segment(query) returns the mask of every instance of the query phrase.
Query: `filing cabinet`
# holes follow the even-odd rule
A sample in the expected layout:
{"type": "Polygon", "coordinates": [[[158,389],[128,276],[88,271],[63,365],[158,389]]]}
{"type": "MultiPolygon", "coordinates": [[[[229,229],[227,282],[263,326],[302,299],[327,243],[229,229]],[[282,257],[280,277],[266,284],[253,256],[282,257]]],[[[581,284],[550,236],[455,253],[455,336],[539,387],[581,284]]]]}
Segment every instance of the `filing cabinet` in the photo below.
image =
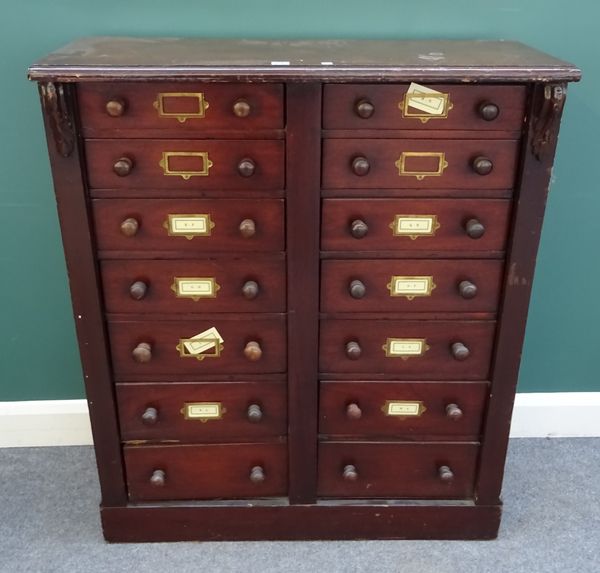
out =
{"type": "Polygon", "coordinates": [[[28,73],[39,85],[100,477],[104,536],[110,541],[255,539],[406,538],[484,539],[496,537],[500,520],[502,475],[536,253],[567,83],[579,79],[578,68],[517,43],[450,41],[335,41],[293,42],[90,38],[75,42],[32,65],[28,73]]]}

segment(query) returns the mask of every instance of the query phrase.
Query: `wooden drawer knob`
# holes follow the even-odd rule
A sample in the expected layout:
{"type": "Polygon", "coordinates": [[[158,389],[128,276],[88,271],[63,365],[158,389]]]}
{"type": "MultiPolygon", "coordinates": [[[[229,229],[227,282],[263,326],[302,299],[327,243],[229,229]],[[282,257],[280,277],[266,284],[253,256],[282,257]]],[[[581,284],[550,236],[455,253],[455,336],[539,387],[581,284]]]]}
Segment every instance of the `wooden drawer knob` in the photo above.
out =
{"type": "Polygon", "coordinates": [[[360,176],[364,176],[368,174],[370,169],[370,165],[368,159],[362,156],[358,156],[353,159],[351,165],[352,170],[355,175],[360,176]]]}
{"type": "Polygon", "coordinates": [[[251,300],[257,297],[259,293],[259,284],[255,281],[250,280],[246,281],[242,287],[242,294],[246,299],[251,300]]]}
{"type": "Polygon", "coordinates": [[[142,415],[141,420],[144,425],[155,425],[158,420],[158,412],[156,408],[152,407],[147,407],[142,415]]]}
{"type": "Polygon", "coordinates": [[[135,300],[139,300],[143,299],[146,295],[148,287],[146,283],[142,281],[136,281],[130,286],[129,291],[131,298],[135,300]]]}
{"type": "Polygon", "coordinates": [[[247,158],[240,161],[238,165],[238,170],[239,174],[243,177],[249,177],[254,175],[256,169],[256,165],[254,161],[247,158]]]}
{"type": "Polygon", "coordinates": [[[499,108],[496,104],[489,102],[484,102],[479,105],[478,112],[480,117],[486,121],[493,121],[498,117],[499,113],[499,108]]]}
{"type": "Polygon", "coordinates": [[[251,469],[250,474],[250,481],[254,483],[260,483],[264,482],[266,478],[264,470],[261,466],[255,466],[251,469]]]}
{"type": "Polygon", "coordinates": [[[344,466],[342,474],[344,480],[347,481],[356,481],[358,478],[358,474],[357,470],[355,466],[351,464],[347,464],[349,465],[344,466]]]}
{"type": "Polygon", "coordinates": [[[109,116],[114,117],[119,117],[125,114],[126,106],[125,101],[119,98],[113,98],[107,102],[105,106],[106,112],[109,116]]]}
{"type": "Polygon", "coordinates": [[[243,99],[239,99],[234,103],[233,107],[233,111],[234,115],[240,118],[244,118],[250,115],[251,111],[251,106],[247,101],[243,99]]]}
{"type": "Polygon", "coordinates": [[[467,221],[465,225],[465,229],[468,236],[473,239],[478,239],[484,235],[485,231],[485,227],[478,219],[472,218],[467,221]]]}
{"type": "Polygon", "coordinates": [[[150,484],[155,487],[164,487],[166,480],[166,474],[162,469],[154,470],[150,478],[150,484]]]}
{"type": "Polygon", "coordinates": [[[126,176],[130,174],[133,168],[133,160],[125,156],[118,159],[113,166],[113,170],[118,176],[122,177],[126,176]]]}
{"type": "Polygon", "coordinates": [[[351,420],[356,420],[362,418],[362,411],[360,407],[357,403],[349,403],[346,408],[346,417],[351,420]]]}
{"type": "Polygon", "coordinates": [[[250,219],[245,219],[239,224],[239,229],[240,233],[243,238],[250,238],[254,236],[256,232],[256,225],[254,220],[250,219]]]}
{"type": "Polygon", "coordinates": [[[141,342],[136,346],[132,352],[132,356],[135,361],[139,363],[147,363],[151,361],[152,357],[151,345],[145,342],[141,342]]]}
{"type": "Polygon", "coordinates": [[[360,346],[357,341],[351,341],[346,344],[345,352],[346,350],[346,355],[349,359],[353,360],[357,360],[361,355],[362,351],[360,346]]]}
{"type": "Polygon", "coordinates": [[[358,219],[351,222],[350,227],[350,232],[353,237],[357,239],[360,239],[366,236],[368,232],[368,225],[362,220],[358,219]]]}
{"type": "Polygon", "coordinates": [[[458,421],[463,417],[463,413],[460,407],[456,403],[451,403],[446,406],[446,416],[454,421],[458,421]]]}
{"type": "Polygon", "coordinates": [[[473,282],[466,280],[459,282],[458,289],[460,296],[464,299],[470,299],[474,298],[477,294],[477,287],[473,282]]]}
{"type": "Polygon", "coordinates": [[[454,475],[449,466],[443,465],[438,468],[438,474],[440,479],[444,482],[450,482],[454,479],[454,475]]]}
{"type": "Polygon", "coordinates": [[[493,165],[492,161],[488,158],[483,156],[478,156],[473,160],[472,165],[472,169],[478,174],[483,176],[489,174],[493,169],[493,165]]]}
{"type": "Polygon", "coordinates": [[[371,102],[366,99],[362,99],[357,101],[355,105],[355,114],[364,119],[368,119],[373,115],[374,111],[374,106],[371,102]]]}
{"type": "Polygon", "coordinates": [[[259,343],[255,341],[250,341],[245,345],[244,352],[244,356],[250,361],[254,362],[260,360],[262,356],[262,351],[261,347],[259,343]]]}
{"type": "Polygon", "coordinates": [[[456,342],[451,345],[451,352],[455,360],[462,361],[466,360],[470,356],[470,352],[467,346],[461,342],[456,342]]]}
{"type": "Polygon", "coordinates": [[[261,407],[257,404],[251,404],[247,410],[247,417],[248,421],[253,423],[257,423],[261,421],[263,417],[263,413],[261,407]]]}
{"type": "Polygon", "coordinates": [[[364,297],[366,293],[366,288],[363,282],[357,279],[350,281],[348,289],[351,296],[355,299],[360,299],[364,297]]]}
{"type": "Polygon", "coordinates": [[[139,227],[139,222],[134,218],[127,218],[123,220],[120,226],[120,230],[123,235],[129,237],[135,236],[137,234],[139,227]]]}

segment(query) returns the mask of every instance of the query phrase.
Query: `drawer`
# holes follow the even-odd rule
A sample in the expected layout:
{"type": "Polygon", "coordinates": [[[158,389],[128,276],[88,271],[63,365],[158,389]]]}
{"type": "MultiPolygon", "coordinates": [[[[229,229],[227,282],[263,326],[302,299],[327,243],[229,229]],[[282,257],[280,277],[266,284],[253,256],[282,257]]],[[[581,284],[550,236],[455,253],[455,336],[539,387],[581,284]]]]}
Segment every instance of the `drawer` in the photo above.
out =
{"type": "Polygon", "coordinates": [[[379,443],[357,442],[320,442],[319,447],[318,476],[318,495],[322,497],[375,498],[387,497],[394,498],[467,498],[472,497],[478,451],[478,443],[379,443]]]}
{"type": "Polygon", "coordinates": [[[282,443],[266,444],[254,443],[245,445],[235,444],[125,446],[123,450],[130,501],[191,499],[244,498],[282,496],[287,493],[287,464],[286,445],[282,443]]]}
{"type": "Polygon", "coordinates": [[[442,252],[450,254],[458,251],[478,253],[505,250],[511,204],[509,200],[473,199],[381,199],[371,198],[367,200],[347,199],[323,199],[321,248],[326,251],[389,251],[442,252]]]}
{"type": "Polygon", "coordinates": [[[284,204],[282,199],[246,199],[242,201],[230,199],[209,200],[205,199],[178,200],[174,199],[96,199],[92,203],[97,245],[99,251],[121,251],[146,253],[154,257],[161,253],[178,252],[194,253],[217,252],[281,251],[285,249],[284,228],[284,204]]]}
{"type": "Polygon", "coordinates": [[[441,93],[432,95],[430,101],[424,100],[415,93],[406,97],[409,84],[387,85],[353,85],[331,84],[324,87],[324,129],[404,129],[424,131],[439,130],[478,130],[487,131],[520,130],[523,125],[526,90],[524,86],[475,85],[469,86],[429,84],[425,87],[441,93]],[[433,104],[431,110],[413,107],[413,102],[422,107],[423,102],[433,104]]]}
{"type": "Polygon", "coordinates": [[[258,312],[285,312],[286,286],[284,257],[251,259],[231,256],[227,258],[200,260],[106,260],[101,262],[101,271],[106,311],[116,313],[147,313],[258,312]]]}
{"type": "Polygon", "coordinates": [[[326,260],[322,262],[321,311],[326,313],[345,312],[402,312],[425,311],[474,312],[496,312],[502,279],[503,261],[495,260],[433,260],[382,259],[378,260],[326,260]]]}
{"type": "Polygon", "coordinates": [[[174,440],[191,442],[228,441],[234,440],[250,441],[285,435],[287,430],[286,384],[282,382],[209,382],[182,384],[178,383],[158,384],[116,384],[116,391],[122,440],[174,440]]]}
{"type": "Polygon", "coordinates": [[[280,373],[286,370],[286,342],[285,317],[263,318],[259,315],[251,318],[242,318],[232,315],[216,319],[153,321],[108,321],[110,341],[115,377],[125,380],[132,377],[147,379],[171,378],[177,374],[204,375],[214,375],[280,373]]]}
{"type": "Polygon", "coordinates": [[[203,132],[213,129],[242,130],[251,130],[283,127],[283,86],[279,84],[264,85],[244,83],[236,84],[186,82],[156,83],[82,83],[77,86],[79,110],[85,136],[138,133],[148,130],[156,130],[180,133],[189,136],[201,136],[203,132]]]}
{"type": "Polygon", "coordinates": [[[434,436],[441,440],[478,439],[488,390],[488,383],[421,382],[343,381],[323,381],[320,385],[320,433],[329,436],[337,436],[373,438],[395,438],[411,440],[434,436]]]}
{"type": "Polygon", "coordinates": [[[325,319],[320,321],[320,371],[324,373],[365,373],[392,376],[398,379],[423,380],[484,380],[488,378],[495,326],[494,321],[419,321],[397,320],[325,319]]]}
{"type": "Polygon", "coordinates": [[[396,139],[330,139],[323,141],[323,185],[324,189],[347,188],[375,188],[424,189],[456,188],[465,189],[511,189],[514,183],[519,144],[518,140],[396,139]]]}
{"type": "Polygon", "coordinates": [[[147,140],[133,139],[92,139],[85,142],[88,170],[89,188],[112,189],[152,187],[158,189],[180,190],[225,189],[230,190],[281,189],[285,186],[284,171],[284,142],[277,140],[197,140],[151,139],[147,140]]]}

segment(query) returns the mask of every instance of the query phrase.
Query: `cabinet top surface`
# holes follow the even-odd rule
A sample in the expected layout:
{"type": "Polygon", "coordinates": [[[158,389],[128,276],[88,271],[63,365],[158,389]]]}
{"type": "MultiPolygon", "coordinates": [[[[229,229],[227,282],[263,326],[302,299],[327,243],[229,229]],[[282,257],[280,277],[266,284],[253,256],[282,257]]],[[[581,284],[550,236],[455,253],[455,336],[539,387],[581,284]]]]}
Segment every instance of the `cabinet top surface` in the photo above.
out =
{"type": "Polygon", "coordinates": [[[355,81],[448,81],[465,82],[488,81],[578,81],[581,71],[573,65],[517,42],[468,40],[283,40],[171,38],[95,37],[77,40],[39,60],[29,68],[30,80],[81,81],[135,80],[181,78],[216,80],[223,78],[278,80],[355,81]]]}

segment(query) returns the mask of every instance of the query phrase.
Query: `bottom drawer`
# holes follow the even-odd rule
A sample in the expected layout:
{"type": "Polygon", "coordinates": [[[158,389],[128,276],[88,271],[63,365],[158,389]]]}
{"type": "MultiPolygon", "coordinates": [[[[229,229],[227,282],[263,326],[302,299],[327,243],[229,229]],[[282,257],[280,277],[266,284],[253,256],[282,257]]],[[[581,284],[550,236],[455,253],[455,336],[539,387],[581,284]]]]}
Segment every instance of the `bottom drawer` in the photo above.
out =
{"type": "Polygon", "coordinates": [[[472,496],[479,443],[378,443],[356,442],[321,442],[319,446],[318,493],[320,497],[367,498],[436,498],[451,499],[468,498],[472,496]]]}
{"type": "Polygon", "coordinates": [[[130,501],[156,500],[238,498],[285,496],[287,492],[287,462],[286,445],[282,443],[264,444],[248,444],[129,446],[123,447],[130,501]]]}

